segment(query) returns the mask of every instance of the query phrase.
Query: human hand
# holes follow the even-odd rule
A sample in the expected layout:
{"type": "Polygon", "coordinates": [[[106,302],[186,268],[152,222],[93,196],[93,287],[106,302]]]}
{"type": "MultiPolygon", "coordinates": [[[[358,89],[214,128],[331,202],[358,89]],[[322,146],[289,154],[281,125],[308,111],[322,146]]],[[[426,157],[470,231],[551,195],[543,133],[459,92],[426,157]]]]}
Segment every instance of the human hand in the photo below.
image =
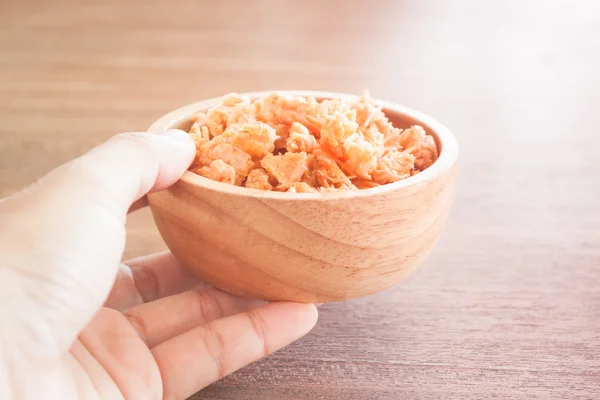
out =
{"type": "Polygon", "coordinates": [[[197,288],[198,282],[167,252],[120,263],[125,244],[125,219],[128,212],[143,206],[145,193],[165,188],[174,183],[191,163],[196,149],[188,135],[180,131],[169,131],[162,135],[131,133],[116,136],[82,156],[58,168],[25,190],[0,202],[0,398],[120,399],[183,399],[228,374],[291,343],[311,330],[318,318],[315,305],[280,302],[271,304],[235,297],[210,287],[197,288]]]}

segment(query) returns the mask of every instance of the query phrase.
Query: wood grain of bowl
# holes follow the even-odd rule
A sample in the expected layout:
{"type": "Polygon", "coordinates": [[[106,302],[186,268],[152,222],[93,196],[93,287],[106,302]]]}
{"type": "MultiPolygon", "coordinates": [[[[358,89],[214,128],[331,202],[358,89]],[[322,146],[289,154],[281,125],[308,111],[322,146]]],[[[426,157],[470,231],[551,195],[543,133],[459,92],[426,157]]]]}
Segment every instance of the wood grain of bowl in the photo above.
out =
{"type": "MultiPolygon", "coordinates": [[[[398,127],[403,128],[418,124],[434,137],[440,153],[438,160],[425,171],[399,182],[356,192],[318,194],[261,191],[216,182],[187,171],[177,183],[168,189],[149,195],[149,203],[159,231],[167,246],[178,259],[204,281],[229,293],[274,301],[323,302],[339,301],[371,294],[390,288],[418,268],[435,245],[445,225],[452,203],[456,177],[457,143],[450,131],[431,117],[400,105],[377,100],[390,120],[398,127]]],[[[189,129],[192,114],[218,104],[220,97],[187,105],[162,117],[149,128],[149,132],[158,133],[170,128],[189,129]]],[[[285,94],[326,98],[356,98],[346,94],[308,91],[280,91],[285,94]]],[[[267,92],[243,93],[251,98],[263,97],[267,92]]]]}

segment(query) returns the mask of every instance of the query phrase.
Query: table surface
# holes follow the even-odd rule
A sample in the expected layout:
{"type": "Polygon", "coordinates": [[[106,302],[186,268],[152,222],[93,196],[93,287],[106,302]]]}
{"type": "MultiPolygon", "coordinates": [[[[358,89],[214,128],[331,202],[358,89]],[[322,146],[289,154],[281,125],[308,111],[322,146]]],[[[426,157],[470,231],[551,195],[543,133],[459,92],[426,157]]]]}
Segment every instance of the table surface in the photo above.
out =
{"type": "MultiPolygon", "coordinates": [[[[552,398],[600,398],[600,133],[600,3],[596,0],[565,1],[476,0],[442,1],[199,1],[89,1],[61,0],[53,2],[4,0],[0,6],[0,196],[9,195],[57,165],[75,157],[116,132],[146,129],[154,119],[183,104],[233,91],[308,89],[359,93],[367,87],[374,97],[402,103],[433,115],[453,130],[461,147],[458,188],[452,215],[440,242],[420,270],[395,288],[361,299],[321,306],[318,326],[304,339],[196,394],[195,399],[309,399],[552,398]]],[[[165,249],[148,211],[130,217],[127,257],[165,249]]]]}

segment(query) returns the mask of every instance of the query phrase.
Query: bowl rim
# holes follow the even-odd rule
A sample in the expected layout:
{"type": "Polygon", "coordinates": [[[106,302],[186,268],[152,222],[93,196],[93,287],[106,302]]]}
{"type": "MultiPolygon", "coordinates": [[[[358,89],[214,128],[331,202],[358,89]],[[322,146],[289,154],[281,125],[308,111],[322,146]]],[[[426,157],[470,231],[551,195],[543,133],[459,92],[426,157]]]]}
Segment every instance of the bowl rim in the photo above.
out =
{"type": "MultiPolygon", "coordinates": [[[[374,196],[431,181],[452,167],[455,163],[458,156],[458,144],[452,132],[444,125],[432,117],[424,113],[400,104],[373,98],[374,103],[384,108],[408,117],[428,128],[436,134],[441,145],[441,151],[437,160],[429,167],[418,174],[396,182],[372,188],[348,191],[309,193],[296,193],[269,191],[242,187],[215,181],[186,170],[179,180],[182,182],[213,191],[246,197],[265,199],[297,200],[320,199],[334,199],[364,197],[374,196]]],[[[222,100],[224,96],[218,96],[185,105],[164,115],[154,122],[148,129],[148,133],[159,134],[184,121],[195,113],[204,110],[217,104],[222,100]]],[[[241,95],[253,98],[263,97],[275,92],[285,95],[321,98],[336,98],[348,100],[356,100],[362,96],[338,92],[302,90],[268,90],[251,92],[235,92],[241,95]]]]}

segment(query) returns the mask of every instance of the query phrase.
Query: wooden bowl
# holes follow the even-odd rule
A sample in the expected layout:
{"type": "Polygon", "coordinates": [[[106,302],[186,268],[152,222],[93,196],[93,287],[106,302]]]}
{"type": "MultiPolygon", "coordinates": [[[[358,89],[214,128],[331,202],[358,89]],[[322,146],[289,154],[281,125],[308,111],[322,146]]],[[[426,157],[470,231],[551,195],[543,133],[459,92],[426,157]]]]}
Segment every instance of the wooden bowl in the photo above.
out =
{"type": "MultiPolygon", "coordinates": [[[[204,281],[232,294],[274,301],[290,301],[318,303],[344,300],[379,292],[396,284],[416,269],[431,251],[443,229],[451,207],[456,176],[457,143],[449,130],[431,117],[399,105],[378,101],[394,125],[403,129],[418,123],[435,138],[440,154],[438,160],[426,170],[414,176],[395,183],[356,192],[324,194],[272,192],[244,188],[213,181],[187,171],[175,185],[165,190],[149,195],[149,203],[160,234],[175,257],[204,281]]],[[[161,118],[150,127],[149,132],[158,133],[170,128],[190,129],[190,115],[219,103],[218,97],[182,107],[161,118]]],[[[286,94],[324,98],[356,98],[345,94],[321,92],[281,91],[286,94]]],[[[244,93],[251,98],[263,97],[267,92],[244,93]]]]}

